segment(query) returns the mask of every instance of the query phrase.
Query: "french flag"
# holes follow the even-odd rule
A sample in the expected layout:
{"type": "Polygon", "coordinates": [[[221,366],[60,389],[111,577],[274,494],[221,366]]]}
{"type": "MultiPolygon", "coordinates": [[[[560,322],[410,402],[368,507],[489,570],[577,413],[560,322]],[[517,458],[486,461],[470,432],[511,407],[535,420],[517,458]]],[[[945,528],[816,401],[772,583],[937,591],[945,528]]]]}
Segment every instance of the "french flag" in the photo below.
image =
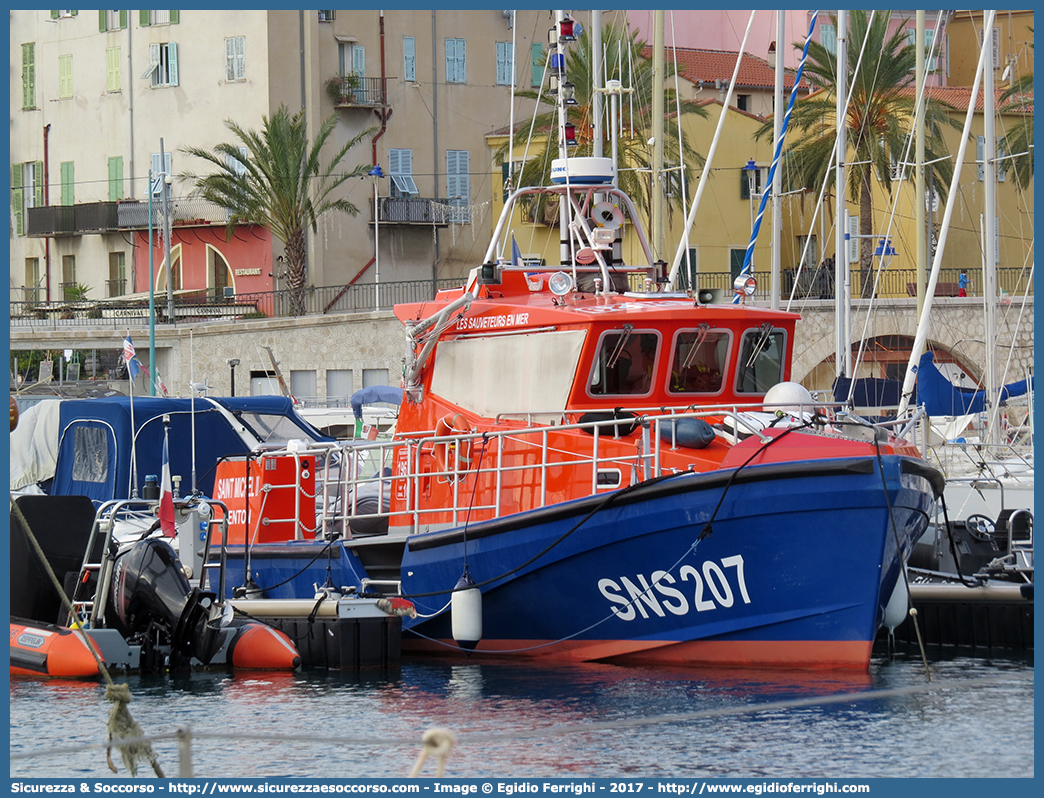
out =
{"type": "Polygon", "coordinates": [[[160,493],[158,515],[162,533],[168,537],[174,537],[176,532],[175,515],[173,503],[172,486],[168,452],[168,444],[165,437],[163,445],[160,493]]]}

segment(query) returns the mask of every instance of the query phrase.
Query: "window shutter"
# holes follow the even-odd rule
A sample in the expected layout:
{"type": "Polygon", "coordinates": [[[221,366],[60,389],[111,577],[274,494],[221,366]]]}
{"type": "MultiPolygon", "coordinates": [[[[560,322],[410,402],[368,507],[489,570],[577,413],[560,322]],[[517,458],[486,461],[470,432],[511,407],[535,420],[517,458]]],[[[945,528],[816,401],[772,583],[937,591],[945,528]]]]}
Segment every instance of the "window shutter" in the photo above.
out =
{"type": "Polygon", "coordinates": [[[458,74],[459,82],[463,83],[466,82],[466,41],[463,39],[458,39],[458,74]]]}
{"type": "Polygon", "coordinates": [[[511,81],[511,47],[510,42],[496,42],[496,81],[498,85],[510,85],[511,81]]]}
{"type": "Polygon", "coordinates": [[[74,162],[70,161],[60,163],[61,185],[61,204],[69,206],[74,204],[74,162]]]}
{"type": "Polygon", "coordinates": [[[352,48],[352,72],[356,75],[361,78],[365,76],[366,69],[365,54],[365,47],[356,43],[352,48]]]}
{"type": "Polygon", "coordinates": [[[531,86],[539,86],[542,82],[544,57],[543,56],[543,45],[538,43],[531,43],[531,86]]]}
{"type": "Polygon", "coordinates": [[[71,98],[73,94],[72,79],[72,54],[59,55],[59,98],[71,98]]]}
{"type": "Polygon", "coordinates": [[[53,19],[58,19],[59,17],[59,11],[57,10],[51,10],[50,13],[50,18],[53,19]]]}
{"type": "Polygon", "coordinates": [[[141,27],[148,27],[150,24],[150,10],[139,10],[139,23],[141,27]]]}
{"type": "Polygon", "coordinates": [[[1001,160],[1006,154],[1003,137],[997,137],[996,146],[996,158],[997,156],[996,171],[997,179],[1000,183],[1006,181],[1007,168],[1008,160],[1001,160]]]}
{"type": "Polygon", "coordinates": [[[397,149],[389,149],[389,174],[399,174],[400,172],[401,150],[397,149]]]}
{"type": "Polygon", "coordinates": [[[105,10],[99,10],[99,32],[105,32],[108,30],[107,25],[107,18],[108,12],[105,10]]]}
{"type": "Polygon", "coordinates": [[[31,109],[36,107],[35,98],[35,43],[26,43],[22,45],[22,68],[23,100],[22,105],[23,109],[31,109]]]}
{"type": "Polygon", "coordinates": [[[169,24],[179,24],[180,20],[180,10],[169,10],[169,24]]]}
{"type": "Polygon", "coordinates": [[[123,198],[123,161],[122,156],[108,158],[109,201],[117,201],[123,198]]]}
{"type": "Polygon", "coordinates": [[[23,207],[24,199],[22,185],[22,164],[18,163],[13,163],[11,170],[12,207],[15,223],[15,231],[16,235],[23,235],[23,207]]]}
{"type": "Polygon", "coordinates": [[[985,152],[985,136],[976,136],[976,143],[977,180],[981,182],[985,180],[985,170],[984,166],[985,152]]]}
{"type": "Polygon", "coordinates": [[[34,183],[35,181],[35,200],[34,207],[43,207],[43,160],[35,162],[34,183]]]}
{"type": "Polygon", "coordinates": [[[120,75],[120,47],[107,48],[107,90],[110,92],[117,92],[121,90],[120,75]]]}
{"type": "Polygon", "coordinates": [[[150,43],[150,50],[151,78],[151,85],[155,86],[160,84],[159,68],[160,62],[160,44],[156,43],[150,43]]]}
{"type": "Polygon", "coordinates": [[[167,44],[168,62],[168,83],[172,86],[179,86],[178,73],[177,43],[171,42],[167,44]]]}
{"type": "Polygon", "coordinates": [[[126,29],[128,25],[128,10],[120,10],[118,16],[120,29],[126,29]]]}
{"type": "Polygon", "coordinates": [[[404,57],[404,80],[413,82],[416,81],[416,68],[415,41],[414,37],[404,37],[403,41],[404,57]]]}
{"type": "Polygon", "coordinates": [[[226,81],[232,81],[236,80],[236,75],[235,60],[236,56],[235,51],[235,39],[231,38],[225,38],[226,58],[226,81]]]}

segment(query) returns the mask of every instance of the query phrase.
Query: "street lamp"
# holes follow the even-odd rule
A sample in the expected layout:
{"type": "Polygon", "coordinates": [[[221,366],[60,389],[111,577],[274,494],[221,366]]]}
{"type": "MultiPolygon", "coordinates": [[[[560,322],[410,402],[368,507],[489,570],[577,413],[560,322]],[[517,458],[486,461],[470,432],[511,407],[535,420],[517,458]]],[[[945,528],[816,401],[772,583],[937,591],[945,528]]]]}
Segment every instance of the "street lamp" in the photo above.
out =
{"type": "Polygon", "coordinates": [[[742,168],[747,174],[748,195],[750,207],[751,229],[753,234],[754,220],[754,214],[753,203],[754,205],[756,179],[759,169],[753,159],[749,159],[746,165],[742,168]]]}
{"type": "Polygon", "coordinates": [[[235,368],[240,364],[240,360],[237,358],[231,358],[227,360],[227,362],[230,368],[230,379],[231,385],[230,392],[230,396],[235,397],[235,368]]]}
{"type": "Polygon", "coordinates": [[[379,289],[380,282],[379,267],[379,212],[378,189],[378,179],[385,176],[381,168],[380,164],[376,164],[368,173],[373,179],[374,197],[375,248],[375,303],[378,310],[380,308],[379,289]]]}

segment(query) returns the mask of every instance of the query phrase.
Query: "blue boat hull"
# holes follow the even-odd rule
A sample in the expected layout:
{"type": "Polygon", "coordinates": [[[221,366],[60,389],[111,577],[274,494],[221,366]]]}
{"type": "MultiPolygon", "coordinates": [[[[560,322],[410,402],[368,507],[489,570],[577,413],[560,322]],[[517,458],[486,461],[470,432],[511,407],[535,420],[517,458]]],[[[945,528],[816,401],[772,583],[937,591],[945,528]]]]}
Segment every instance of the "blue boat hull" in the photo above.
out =
{"type": "Polygon", "coordinates": [[[476,650],[587,660],[865,668],[886,605],[914,542],[924,531],[942,481],[937,472],[910,458],[886,455],[879,460],[871,457],[752,466],[739,471],[679,475],[619,492],[610,501],[598,496],[477,525],[410,537],[402,561],[402,594],[415,603],[420,617],[404,624],[404,648],[459,650],[451,636],[449,593],[467,567],[482,593],[482,639],[476,650]]]}

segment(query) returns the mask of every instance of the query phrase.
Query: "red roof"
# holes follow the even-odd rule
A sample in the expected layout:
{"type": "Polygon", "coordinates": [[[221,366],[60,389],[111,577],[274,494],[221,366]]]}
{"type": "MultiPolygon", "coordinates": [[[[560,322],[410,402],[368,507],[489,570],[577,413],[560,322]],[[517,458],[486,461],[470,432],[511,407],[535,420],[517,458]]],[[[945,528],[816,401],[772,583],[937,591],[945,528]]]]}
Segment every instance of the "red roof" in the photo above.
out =
{"type": "MultiPolygon", "coordinates": [[[[667,47],[665,56],[669,63],[674,63],[676,54],[679,75],[695,83],[700,82],[713,84],[715,80],[731,80],[739,53],[735,51],[667,47]]],[[[742,60],[737,78],[737,86],[763,88],[771,91],[776,83],[774,70],[765,59],[746,53],[742,60]]],[[[784,87],[788,90],[792,88],[796,74],[795,70],[785,69],[783,79],[784,87]]],[[[652,47],[646,47],[643,51],[643,56],[651,57],[652,47]]],[[[804,82],[800,89],[807,92],[808,88],[804,82]]]]}
{"type": "MultiPolygon", "coordinates": [[[[960,109],[967,109],[971,94],[971,87],[949,86],[947,87],[929,87],[927,91],[930,98],[944,101],[960,109]]],[[[1034,104],[1033,92],[1027,94],[1019,95],[1018,99],[1022,102],[1022,106],[1018,108],[1009,108],[1008,111],[1014,113],[1032,113],[1034,104]]],[[[984,109],[984,95],[981,86],[976,98],[975,110],[981,113],[984,109]]],[[[1002,108],[1001,96],[1007,88],[1003,87],[995,87],[995,109],[1002,108]]],[[[914,90],[911,86],[907,91],[912,94],[914,90]]],[[[1013,105],[1013,101],[1009,100],[1005,105],[1013,105]]]]}

